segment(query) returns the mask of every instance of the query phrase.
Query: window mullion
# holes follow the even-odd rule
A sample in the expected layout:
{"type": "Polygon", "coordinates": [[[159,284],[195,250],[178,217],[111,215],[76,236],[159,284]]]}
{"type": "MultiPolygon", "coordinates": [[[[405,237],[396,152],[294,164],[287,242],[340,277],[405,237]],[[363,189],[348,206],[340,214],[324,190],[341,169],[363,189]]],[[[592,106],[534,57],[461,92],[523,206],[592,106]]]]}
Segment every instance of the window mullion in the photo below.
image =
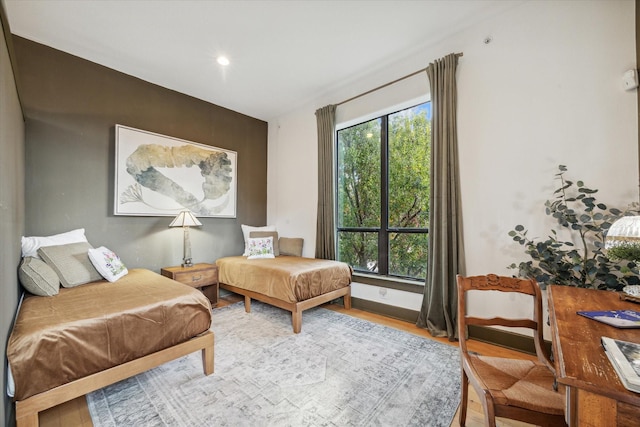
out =
{"type": "Polygon", "coordinates": [[[389,240],[388,229],[389,225],[388,220],[388,211],[389,207],[388,200],[388,177],[389,173],[388,168],[388,116],[386,115],[381,118],[380,144],[381,162],[381,168],[380,166],[381,176],[380,183],[381,189],[380,193],[381,201],[380,205],[381,209],[380,216],[380,229],[378,237],[378,260],[379,274],[388,275],[388,258],[389,240]]]}

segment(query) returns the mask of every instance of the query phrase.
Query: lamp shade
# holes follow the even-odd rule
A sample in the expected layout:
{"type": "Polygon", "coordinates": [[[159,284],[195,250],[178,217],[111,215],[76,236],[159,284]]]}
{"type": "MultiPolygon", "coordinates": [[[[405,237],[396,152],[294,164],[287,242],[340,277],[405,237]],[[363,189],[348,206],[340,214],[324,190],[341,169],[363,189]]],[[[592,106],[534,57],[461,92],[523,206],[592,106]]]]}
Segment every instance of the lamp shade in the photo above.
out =
{"type": "Polygon", "coordinates": [[[640,216],[624,216],[613,223],[607,232],[605,240],[605,248],[609,249],[610,248],[618,245],[624,242],[635,242],[640,243],[640,216]]]}
{"type": "Polygon", "coordinates": [[[188,210],[183,210],[176,216],[169,226],[170,227],[185,227],[202,226],[198,219],[194,216],[192,212],[188,210]]]}

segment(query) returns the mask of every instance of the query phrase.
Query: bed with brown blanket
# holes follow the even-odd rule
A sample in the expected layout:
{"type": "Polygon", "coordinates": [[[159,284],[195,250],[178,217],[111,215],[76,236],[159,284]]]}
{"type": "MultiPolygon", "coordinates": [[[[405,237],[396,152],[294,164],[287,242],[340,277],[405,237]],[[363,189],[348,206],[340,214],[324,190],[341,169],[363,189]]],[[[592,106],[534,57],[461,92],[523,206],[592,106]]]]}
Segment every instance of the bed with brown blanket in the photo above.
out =
{"type": "Polygon", "coordinates": [[[145,269],[134,269],[114,283],[103,280],[71,288],[61,288],[59,294],[51,297],[27,296],[22,302],[7,347],[9,366],[15,382],[16,420],[18,426],[38,425],[38,412],[44,410],[198,350],[202,351],[204,373],[209,376],[213,371],[213,333],[209,330],[211,322],[211,308],[208,299],[199,291],[145,269]]]}
{"type": "Polygon", "coordinates": [[[302,327],[302,311],[344,296],[344,305],[348,310],[351,306],[351,289],[352,269],[348,264],[338,261],[283,255],[265,259],[248,259],[244,256],[225,257],[217,260],[220,287],[245,296],[245,311],[250,312],[251,298],[292,312],[293,333],[299,333],[302,327]]]}

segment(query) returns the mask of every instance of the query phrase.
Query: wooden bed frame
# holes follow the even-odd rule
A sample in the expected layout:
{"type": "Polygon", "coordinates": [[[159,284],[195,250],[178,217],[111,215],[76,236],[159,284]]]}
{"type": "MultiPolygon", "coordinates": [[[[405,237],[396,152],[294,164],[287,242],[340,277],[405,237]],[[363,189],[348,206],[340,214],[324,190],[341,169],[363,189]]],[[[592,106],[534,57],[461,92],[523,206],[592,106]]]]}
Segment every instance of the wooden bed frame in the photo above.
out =
{"type": "Polygon", "coordinates": [[[251,298],[291,312],[292,316],[293,333],[300,333],[302,325],[302,312],[340,297],[344,297],[344,305],[345,309],[351,309],[351,285],[299,302],[288,302],[249,290],[244,289],[223,283],[219,283],[219,287],[244,296],[245,312],[251,313],[251,298]]]}
{"type": "Polygon", "coordinates": [[[211,375],[214,371],[214,335],[213,331],[207,331],[187,341],[159,351],[56,387],[47,391],[37,394],[20,401],[16,401],[16,427],[30,427],[39,425],[38,413],[42,411],[143,372],[199,350],[202,351],[203,370],[205,375],[211,375]]]}

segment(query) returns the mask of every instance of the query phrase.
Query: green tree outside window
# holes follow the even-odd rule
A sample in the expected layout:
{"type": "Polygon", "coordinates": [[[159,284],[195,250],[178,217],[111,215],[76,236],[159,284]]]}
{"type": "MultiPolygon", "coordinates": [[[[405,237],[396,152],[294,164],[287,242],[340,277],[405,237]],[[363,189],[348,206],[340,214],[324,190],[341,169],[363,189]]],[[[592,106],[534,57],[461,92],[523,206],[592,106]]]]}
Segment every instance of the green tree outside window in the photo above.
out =
{"type": "Polygon", "coordinates": [[[337,168],[337,204],[338,258],[360,271],[422,280],[426,277],[428,238],[431,139],[430,102],[338,131],[337,168]]]}

